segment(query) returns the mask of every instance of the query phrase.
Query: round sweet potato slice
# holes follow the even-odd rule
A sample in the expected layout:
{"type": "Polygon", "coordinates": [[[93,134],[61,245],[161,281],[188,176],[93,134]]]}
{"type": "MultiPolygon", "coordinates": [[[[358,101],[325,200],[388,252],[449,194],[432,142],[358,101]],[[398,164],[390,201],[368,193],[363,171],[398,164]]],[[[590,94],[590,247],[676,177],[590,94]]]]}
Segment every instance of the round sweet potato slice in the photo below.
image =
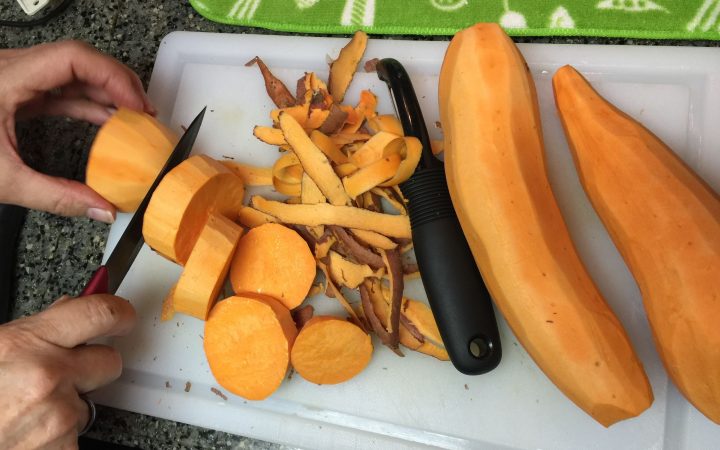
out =
{"type": "Polygon", "coordinates": [[[186,263],[195,244],[204,227],[208,217],[212,213],[234,219],[242,207],[244,188],[243,181],[221,163],[205,155],[196,155],[184,161],[168,173],[159,184],[151,199],[144,217],[143,228],[143,235],[146,242],[151,248],[167,258],[182,265],[186,263]]]}
{"type": "Polygon", "coordinates": [[[302,377],[308,381],[319,384],[336,384],[349,380],[361,372],[369,363],[373,349],[370,336],[357,326],[350,322],[336,317],[328,316],[317,316],[306,323],[298,335],[292,348],[291,361],[294,368],[302,377]]]}
{"type": "Polygon", "coordinates": [[[212,373],[219,384],[227,390],[248,400],[261,400],[271,395],[282,383],[288,368],[290,353],[297,331],[289,310],[278,302],[270,298],[254,298],[235,296],[219,302],[213,307],[205,324],[204,337],[204,350],[212,373]]]}
{"type": "Polygon", "coordinates": [[[230,280],[236,294],[260,294],[272,297],[284,304],[289,310],[300,305],[307,295],[316,275],[316,264],[312,253],[306,242],[296,231],[277,223],[269,223],[253,228],[240,239],[230,269],[230,280]]]}

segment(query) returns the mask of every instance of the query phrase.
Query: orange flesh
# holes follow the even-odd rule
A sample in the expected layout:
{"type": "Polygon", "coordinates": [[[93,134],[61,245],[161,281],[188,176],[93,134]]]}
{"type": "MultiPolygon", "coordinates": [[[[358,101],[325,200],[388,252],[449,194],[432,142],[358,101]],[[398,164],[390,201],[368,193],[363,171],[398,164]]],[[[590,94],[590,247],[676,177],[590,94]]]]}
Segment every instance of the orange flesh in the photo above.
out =
{"type": "Polygon", "coordinates": [[[297,307],[306,298],[316,274],[315,259],[307,244],[298,233],[280,224],[268,223],[252,229],[240,240],[231,265],[230,277],[233,288],[237,294],[250,293],[262,294],[275,298],[290,309],[297,307]]]}

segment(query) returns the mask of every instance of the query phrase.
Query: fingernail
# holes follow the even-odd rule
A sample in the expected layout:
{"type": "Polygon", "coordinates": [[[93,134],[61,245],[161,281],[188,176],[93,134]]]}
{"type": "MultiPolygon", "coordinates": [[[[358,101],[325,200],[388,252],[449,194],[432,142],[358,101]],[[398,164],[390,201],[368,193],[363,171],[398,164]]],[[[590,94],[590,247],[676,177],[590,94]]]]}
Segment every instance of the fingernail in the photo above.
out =
{"type": "Polygon", "coordinates": [[[86,213],[86,216],[91,219],[94,220],[109,224],[113,223],[115,219],[113,215],[110,211],[98,208],[89,208],[86,213]]]}
{"type": "Polygon", "coordinates": [[[107,112],[111,115],[110,116],[114,115],[117,111],[117,109],[113,107],[106,107],[107,112]]]}

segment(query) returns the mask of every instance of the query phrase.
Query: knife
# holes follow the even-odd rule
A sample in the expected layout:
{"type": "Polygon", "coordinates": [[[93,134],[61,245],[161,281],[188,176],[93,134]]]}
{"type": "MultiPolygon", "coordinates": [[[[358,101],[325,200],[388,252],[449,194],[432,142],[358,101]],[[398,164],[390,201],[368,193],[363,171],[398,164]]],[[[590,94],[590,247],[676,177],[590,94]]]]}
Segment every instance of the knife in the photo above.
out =
{"type": "Polygon", "coordinates": [[[206,109],[204,107],[187,129],[170,155],[166,163],[149,189],[117,243],[105,264],[98,268],[80,294],[82,296],[103,293],[115,294],[136,257],[144,242],[142,234],[143,218],[151,197],[162,179],[166,174],[189,156],[199,131],[206,109]]]}
{"type": "Polygon", "coordinates": [[[446,182],[444,164],[433,155],[425,123],[410,78],[401,64],[395,59],[387,58],[379,61],[376,67],[379,79],[387,83],[405,134],[419,139],[423,147],[421,159],[413,175],[399,187],[407,200],[415,253],[420,274],[445,347],[455,368],[464,374],[475,375],[489,372],[499,364],[502,352],[498,330],[491,299],[463,233],[454,209],[446,182]]]}

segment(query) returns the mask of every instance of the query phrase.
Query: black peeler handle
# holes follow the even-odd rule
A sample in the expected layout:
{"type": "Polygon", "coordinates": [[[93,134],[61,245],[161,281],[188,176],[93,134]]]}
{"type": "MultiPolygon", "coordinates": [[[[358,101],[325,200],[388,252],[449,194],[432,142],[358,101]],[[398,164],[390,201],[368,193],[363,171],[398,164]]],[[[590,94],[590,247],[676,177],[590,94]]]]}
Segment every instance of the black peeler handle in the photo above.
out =
{"type": "Polygon", "coordinates": [[[400,63],[393,59],[383,59],[376,65],[379,78],[387,83],[406,135],[418,137],[423,146],[422,158],[413,176],[399,187],[407,198],[416,258],[422,280],[443,341],[453,364],[460,372],[470,375],[486,373],[495,368],[501,360],[501,346],[491,298],[483,281],[455,213],[447,187],[443,163],[432,154],[426,127],[410,78],[400,63]]]}

